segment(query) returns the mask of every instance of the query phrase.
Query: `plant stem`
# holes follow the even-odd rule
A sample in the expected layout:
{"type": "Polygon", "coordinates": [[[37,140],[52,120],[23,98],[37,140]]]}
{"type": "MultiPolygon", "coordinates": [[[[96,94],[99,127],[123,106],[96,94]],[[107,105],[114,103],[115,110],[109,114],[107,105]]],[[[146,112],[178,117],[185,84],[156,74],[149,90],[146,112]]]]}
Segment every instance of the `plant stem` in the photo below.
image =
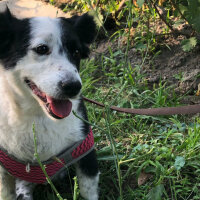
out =
{"type": "Polygon", "coordinates": [[[77,177],[75,177],[73,178],[74,182],[74,193],[73,200],[77,200],[78,198],[78,190],[77,192],[78,188],[78,184],[77,177]]]}
{"type": "Polygon", "coordinates": [[[151,1],[153,0],[149,0],[152,5],[155,9],[155,10],[158,14],[161,19],[169,28],[172,32],[176,32],[175,31],[170,23],[166,22],[168,21],[162,16],[164,15],[161,15],[156,5],[154,5],[156,4],[151,1]]]}
{"type": "Polygon", "coordinates": [[[35,151],[34,156],[37,160],[43,172],[46,177],[47,181],[51,186],[59,200],[64,200],[58,192],[51,180],[48,175],[45,169],[45,165],[43,165],[38,154],[37,149],[37,141],[35,129],[35,125],[34,122],[32,128],[34,139],[34,147],[35,151]]]}

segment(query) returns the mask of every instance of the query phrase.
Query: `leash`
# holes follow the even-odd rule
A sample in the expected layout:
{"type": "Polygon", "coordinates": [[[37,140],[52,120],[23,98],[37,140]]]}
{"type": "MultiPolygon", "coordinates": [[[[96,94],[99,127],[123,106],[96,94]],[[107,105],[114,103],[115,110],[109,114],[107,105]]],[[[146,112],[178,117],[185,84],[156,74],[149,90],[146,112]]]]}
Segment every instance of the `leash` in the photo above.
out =
{"type": "MultiPolygon", "coordinates": [[[[177,115],[195,114],[200,113],[200,104],[194,104],[196,105],[192,105],[173,107],[168,107],[154,108],[138,109],[126,108],[122,108],[115,106],[111,106],[110,109],[118,112],[132,114],[153,116],[160,115],[174,115],[179,114],[177,115]]],[[[83,99],[86,101],[104,108],[106,107],[104,104],[94,100],[87,98],[83,96],[83,99]]]]}

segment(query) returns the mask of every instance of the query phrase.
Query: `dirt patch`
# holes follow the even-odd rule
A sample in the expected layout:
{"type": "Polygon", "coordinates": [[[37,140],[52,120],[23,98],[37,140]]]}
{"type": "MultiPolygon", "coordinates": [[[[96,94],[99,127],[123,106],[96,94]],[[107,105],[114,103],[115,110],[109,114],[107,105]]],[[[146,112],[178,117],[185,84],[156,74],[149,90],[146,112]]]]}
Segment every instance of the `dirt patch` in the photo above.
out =
{"type": "Polygon", "coordinates": [[[153,62],[146,71],[149,77],[149,81],[151,82],[155,82],[161,80],[159,79],[165,80],[170,84],[175,84],[177,87],[177,92],[184,94],[188,92],[192,95],[193,94],[194,94],[197,89],[198,84],[200,81],[200,47],[198,46],[190,52],[184,52],[181,47],[180,44],[176,45],[171,44],[170,49],[166,48],[162,49],[161,54],[156,57],[153,62]]]}
{"type": "MultiPolygon", "coordinates": [[[[200,80],[200,46],[196,46],[192,51],[188,52],[183,51],[180,43],[183,38],[182,36],[178,37],[179,38],[170,37],[162,41],[162,46],[158,55],[153,54],[148,57],[143,65],[141,69],[142,73],[146,74],[148,83],[151,85],[159,83],[161,80],[165,82],[169,85],[173,85],[177,94],[181,95],[185,95],[188,97],[183,99],[183,103],[200,103],[200,98],[195,95],[197,91],[200,80]]],[[[118,45],[118,41],[112,42],[107,40],[103,40],[98,43],[96,50],[91,54],[96,60],[103,55],[109,55],[108,47],[110,46],[113,52],[117,51],[119,49],[118,45]]],[[[141,55],[135,48],[130,48],[128,55],[128,59],[132,67],[134,67],[137,65],[141,65],[143,57],[141,55]]]]}
{"type": "MultiPolygon", "coordinates": [[[[61,8],[59,9],[64,9],[66,5],[66,4],[74,2],[71,0],[55,0],[57,1],[53,1],[52,4],[53,5],[56,7],[61,8]]],[[[39,0],[37,1],[42,1],[46,3],[49,3],[51,1],[47,0],[39,0]]]]}
{"type": "Polygon", "coordinates": [[[19,18],[31,17],[40,16],[59,17],[63,17],[63,16],[67,17],[70,15],[68,15],[61,10],[49,4],[41,2],[42,1],[32,0],[28,0],[30,1],[24,0],[2,0],[4,1],[0,1],[0,11],[4,11],[6,8],[7,5],[8,7],[12,13],[13,14],[19,18]]]}

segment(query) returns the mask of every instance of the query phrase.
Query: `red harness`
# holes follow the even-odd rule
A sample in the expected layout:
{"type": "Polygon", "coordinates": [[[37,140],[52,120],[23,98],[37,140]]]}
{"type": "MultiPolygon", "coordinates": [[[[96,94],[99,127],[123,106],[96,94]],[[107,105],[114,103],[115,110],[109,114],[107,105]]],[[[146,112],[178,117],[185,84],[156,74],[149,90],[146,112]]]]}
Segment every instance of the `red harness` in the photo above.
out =
{"type": "MultiPolygon", "coordinates": [[[[56,161],[52,159],[42,163],[46,166],[45,167],[46,171],[49,177],[51,178],[66,167],[76,162],[86,155],[90,152],[91,152],[94,147],[94,139],[92,130],[90,128],[90,131],[86,138],[82,141],[78,142],[57,156],[56,156],[59,160],[60,161],[56,161]]],[[[0,164],[13,176],[32,183],[36,183],[41,184],[46,182],[46,178],[42,170],[38,164],[30,164],[24,163],[21,161],[17,161],[17,159],[13,158],[14,157],[9,155],[4,151],[0,150],[0,164]]]]}

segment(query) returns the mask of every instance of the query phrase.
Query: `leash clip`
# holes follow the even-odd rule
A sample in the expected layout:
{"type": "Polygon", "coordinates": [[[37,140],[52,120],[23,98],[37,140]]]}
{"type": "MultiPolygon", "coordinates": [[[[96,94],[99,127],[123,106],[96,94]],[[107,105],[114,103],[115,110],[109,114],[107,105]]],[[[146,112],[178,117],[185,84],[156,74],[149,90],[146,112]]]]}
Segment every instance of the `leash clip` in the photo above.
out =
{"type": "Polygon", "coordinates": [[[29,162],[26,166],[26,172],[29,173],[30,173],[31,168],[30,170],[30,166],[29,162]]]}

